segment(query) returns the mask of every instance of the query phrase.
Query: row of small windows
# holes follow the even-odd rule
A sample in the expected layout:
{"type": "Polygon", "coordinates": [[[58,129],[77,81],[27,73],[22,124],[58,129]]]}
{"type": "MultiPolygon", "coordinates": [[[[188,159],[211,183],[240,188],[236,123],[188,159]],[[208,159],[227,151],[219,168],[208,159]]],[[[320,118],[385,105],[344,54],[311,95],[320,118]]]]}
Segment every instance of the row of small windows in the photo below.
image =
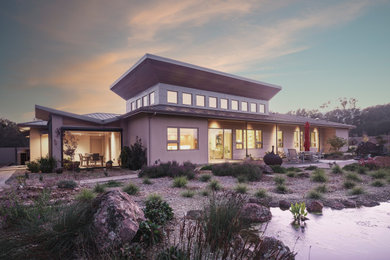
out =
{"type": "Polygon", "coordinates": [[[131,109],[132,111],[141,107],[145,106],[154,105],[155,103],[155,92],[153,92],[149,94],[144,96],[143,97],[136,100],[131,103],[131,109]]]}
{"type": "MultiPolygon", "coordinates": [[[[244,101],[239,102],[238,100],[231,100],[230,106],[231,110],[249,112],[257,113],[255,112],[265,113],[265,104],[259,104],[259,106],[255,103],[249,103],[249,107],[248,102],[244,101]],[[239,109],[239,103],[242,104],[239,109]]],[[[167,91],[167,103],[178,104],[178,92],[174,91],[167,91]]],[[[193,101],[192,94],[182,92],[182,104],[191,106],[193,101]]],[[[195,95],[195,105],[201,107],[205,107],[206,105],[205,101],[206,97],[203,95],[195,95]]],[[[208,97],[209,108],[218,108],[218,98],[214,97],[208,97]]],[[[224,109],[229,109],[228,103],[228,99],[220,98],[219,101],[219,108],[224,109]]]]}

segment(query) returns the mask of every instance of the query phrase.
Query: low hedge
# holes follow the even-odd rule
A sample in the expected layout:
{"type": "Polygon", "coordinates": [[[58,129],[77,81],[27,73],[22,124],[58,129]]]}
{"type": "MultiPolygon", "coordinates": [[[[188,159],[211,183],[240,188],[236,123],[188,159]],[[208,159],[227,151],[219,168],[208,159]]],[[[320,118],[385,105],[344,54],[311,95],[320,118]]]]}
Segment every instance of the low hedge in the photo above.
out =
{"type": "Polygon", "coordinates": [[[185,176],[189,179],[193,179],[195,177],[195,173],[194,171],[196,166],[190,162],[185,162],[182,164],[180,164],[175,161],[170,161],[166,163],[161,163],[158,165],[148,166],[144,166],[140,172],[139,175],[140,178],[146,177],[151,178],[169,177],[173,178],[181,176],[185,176]]]}
{"type": "Polygon", "coordinates": [[[246,163],[240,164],[236,163],[230,164],[232,163],[222,163],[224,164],[220,164],[214,165],[212,167],[212,171],[214,175],[219,176],[232,176],[237,178],[239,176],[245,176],[248,181],[257,181],[261,179],[262,174],[262,170],[257,166],[252,164],[246,163]]]}

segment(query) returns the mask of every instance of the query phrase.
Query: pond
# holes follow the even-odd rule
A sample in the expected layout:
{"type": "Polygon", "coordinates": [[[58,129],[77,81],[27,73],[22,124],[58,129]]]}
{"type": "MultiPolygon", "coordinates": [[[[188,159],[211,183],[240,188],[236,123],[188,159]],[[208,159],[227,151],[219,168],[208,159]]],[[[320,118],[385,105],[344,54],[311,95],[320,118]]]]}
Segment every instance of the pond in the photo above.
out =
{"type": "Polygon", "coordinates": [[[298,253],[295,259],[352,259],[356,260],[365,259],[390,259],[390,202],[385,202],[376,207],[366,208],[335,210],[324,208],[322,215],[309,214],[305,229],[296,229],[290,224],[292,220],[292,214],[288,211],[283,211],[278,208],[271,208],[273,217],[266,228],[265,234],[276,237],[282,241],[293,250],[298,253]]]}

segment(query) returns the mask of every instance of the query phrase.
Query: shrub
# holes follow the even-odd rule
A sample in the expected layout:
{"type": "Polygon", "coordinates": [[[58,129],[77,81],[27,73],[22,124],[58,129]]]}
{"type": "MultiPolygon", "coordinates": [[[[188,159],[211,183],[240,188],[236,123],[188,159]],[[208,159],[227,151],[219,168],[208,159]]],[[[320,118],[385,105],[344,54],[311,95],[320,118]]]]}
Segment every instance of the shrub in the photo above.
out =
{"type": "Polygon", "coordinates": [[[294,178],[296,175],[296,173],[294,172],[288,172],[286,175],[291,178],[294,178]]]}
{"type": "Polygon", "coordinates": [[[75,199],[79,201],[83,201],[85,202],[93,200],[96,196],[91,190],[87,189],[82,189],[79,194],[76,195],[75,199]]]}
{"type": "Polygon", "coordinates": [[[139,187],[136,185],[132,183],[129,183],[129,184],[122,188],[123,191],[130,195],[136,195],[139,191],[139,187]]]}
{"type": "Polygon", "coordinates": [[[264,198],[268,197],[267,191],[264,189],[260,189],[256,191],[255,196],[258,198],[264,198]]]}
{"type": "Polygon", "coordinates": [[[238,193],[242,194],[246,194],[248,190],[247,186],[243,184],[239,184],[235,187],[235,191],[238,193]]]}
{"type": "Polygon", "coordinates": [[[280,176],[275,176],[274,179],[275,184],[279,185],[283,185],[285,182],[285,178],[284,178],[280,176]]]}
{"type": "Polygon", "coordinates": [[[38,162],[32,161],[28,163],[27,164],[27,168],[30,172],[34,173],[38,173],[40,168],[38,167],[40,167],[38,162]]]}
{"type": "Polygon", "coordinates": [[[357,195],[364,194],[364,189],[361,187],[354,187],[350,192],[351,195],[357,195]]]}
{"type": "Polygon", "coordinates": [[[72,180],[62,180],[58,182],[57,185],[58,188],[71,189],[73,189],[77,187],[78,186],[76,182],[72,180]]]}
{"type": "Polygon", "coordinates": [[[212,165],[206,165],[202,167],[201,166],[201,170],[210,170],[211,172],[212,168],[212,165]]]}
{"type": "Polygon", "coordinates": [[[301,172],[303,171],[299,168],[295,167],[291,167],[287,168],[287,171],[290,172],[301,172]]]}
{"type": "Polygon", "coordinates": [[[143,184],[148,185],[154,184],[153,183],[150,179],[146,177],[146,178],[143,179],[143,184]]]}
{"type": "Polygon", "coordinates": [[[319,167],[311,165],[307,167],[306,166],[305,170],[315,170],[319,167]]]}
{"type": "Polygon", "coordinates": [[[171,177],[173,178],[181,176],[185,176],[189,179],[193,179],[195,176],[195,165],[189,162],[186,162],[181,165],[174,161],[170,162],[170,161],[166,163],[161,163],[158,165],[151,166],[147,166],[143,167],[139,174],[139,177],[159,178],[164,177],[171,177]]]}
{"type": "Polygon", "coordinates": [[[335,136],[333,137],[328,139],[327,142],[327,143],[331,145],[333,151],[338,152],[340,149],[341,148],[347,144],[347,140],[343,138],[335,136]]]}
{"type": "Polygon", "coordinates": [[[341,167],[337,164],[335,164],[331,169],[332,173],[336,174],[340,174],[344,172],[342,171],[341,167]]]}
{"type": "Polygon", "coordinates": [[[385,178],[388,174],[388,171],[385,169],[380,169],[376,171],[372,173],[371,172],[371,177],[373,177],[375,179],[381,179],[385,178]]]}
{"type": "Polygon", "coordinates": [[[355,173],[349,173],[345,175],[345,178],[348,180],[353,181],[360,182],[362,181],[360,177],[355,173]]]}
{"type": "Polygon", "coordinates": [[[216,191],[222,190],[221,189],[222,187],[221,186],[217,180],[212,180],[208,186],[211,190],[216,191]]]}
{"type": "Polygon", "coordinates": [[[123,185],[122,183],[114,180],[111,180],[104,184],[106,187],[119,187],[123,185]]]}
{"type": "Polygon", "coordinates": [[[139,228],[135,237],[134,236],[134,241],[143,243],[147,246],[151,246],[161,242],[163,238],[163,232],[161,226],[149,220],[144,221],[140,222],[139,227],[139,228]]]}
{"type": "Polygon", "coordinates": [[[188,182],[187,178],[183,176],[182,177],[178,177],[174,178],[173,183],[173,187],[182,188],[182,187],[186,187],[186,186],[188,182]]]}
{"type": "Polygon", "coordinates": [[[321,193],[315,190],[311,190],[307,195],[308,198],[313,199],[321,199],[322,197],[321,193]]]}
{"type": "Polygon", "coordinates": [[[367,172],[367,168],[362,166],[360,166],[357,168],[357,172],[360,174],[366,174],[367,172]]]}
{"type": "Polygon", "coordinates": [[[326,193],[328,191],[326,185],[324,184],[322,185],[320,185],[315,188],[315,192],[316,191],[320,193],[326,193]]]}
{"type": "Polygon", "coordinates": [[[375,187],[383,187],[385,185],[384,182],[383,182],[380,180],[375,180],[371,185],[375,187]]]}
{"type": "Polygon", "coordinates": [[[209,191],[207,190],[202,190],[200,194],[203,196],[207,197],[209,195],[209,191]]]}
{"type": "Polygon", "coordinates": [[[191,190],[187,190],[183,192],[180,194],[184,197],[191,198],[195,195],[195,192],[191,190]]]}
{"type": "Polygon", "coordinates": [[[282,194],[286,194],[288,191],[287,187],[283,184],[278,184],[276,187],[276,192],[282,194]]]}
{"type": "Polygon", "coordinates": [[[145,165],[147,164],[146,150],[147,149],[143,147],[141,139],[137,136],[136,138],[136,142],[129,147],[125,146],[122,150],[120,156],[121,162],[121,166],[125,168],[129,168],[131,170],[136,170],[140,169],[145,165]]]}
{"type": "Polygon", "coordinates": [[[356,186],[356,184],[354,182],[350,181],[346,180],[348,181],[344,181],[343,186],[344,188],[349,189],[350,189],[356,186]]]}
{"type": "Polygon", "coordinates": [[[246,183],[248,181],[246,177],[247,176],[242,175],[238,175],[240,176],[237,176],[237,181],[240,183],[246,183]]]}
{"type": "Polygon", "coordinates": [[[169,246],[171,247],[162,250],[157,256],[156,260],[188,260],[190,259],[184,251],[182,250],[177,246],[169,246]]]}
{"type": "Polygon", "coordinates": [[[38,160],[38,164],[39,162],[41,172],[44,173],[51,173],[53,172],[55,168],[57,163],[55,159],[52,157],[43,157],[39,159],[38,160]]]}
{"type": "Polygon", "coordinates": [[[240,175],[244,176],[246,177],[248,181],[257,181],[261,179],[262,173],[261,169],[257,166],[252,164],[247,163],[237,164],[223,163],[225,164],[213,165],[212,170],[214,175],[219,176],[231,176],[236,177],[240,175]]]}
{"type": "Polygon", "coordinates": [[[164,225],[165,223],[173,218],[173,211],[172,209],[167,202],[162,200],[161,196],[160,196],[156,194],[151,194],[147,199],[145,205],[144,213],[146,218],[147,218],[154,223],[161,225],[164,225]]]}
{"type": "Polygon", "coordinates": [[[272,169],[274,173],[286,173],[287,171],[287,169],[286,168],[279,165],[270,165],[270,166],[272,169]]]}
{"type": "Polygon", "coordinates": [[[345,165],[342,169],[346,171],[356,171],[357,169],[360,165],[357,163],[353,163],[351,164],[345,165]]]}
{"type": "Polygon", "coordinates": [[[312,174],[311,179],[312,181],[317,182],[327,182],[327,178],[324,170],[322,169],[316,169],[312,174]]]}
{"type": "Polygon", "coordinates": [[[105,186],[98,183],[94,186],[94,192],[97,193],[101,193],[105,192],[105,186]]]}
{"type": "Polygon", "coordinates": [[[206,174],[202,174],[201,176],[200,174],[199,180],[202,182],[206,182],[210,181],[211,177],[211,175],[206,174]]]}

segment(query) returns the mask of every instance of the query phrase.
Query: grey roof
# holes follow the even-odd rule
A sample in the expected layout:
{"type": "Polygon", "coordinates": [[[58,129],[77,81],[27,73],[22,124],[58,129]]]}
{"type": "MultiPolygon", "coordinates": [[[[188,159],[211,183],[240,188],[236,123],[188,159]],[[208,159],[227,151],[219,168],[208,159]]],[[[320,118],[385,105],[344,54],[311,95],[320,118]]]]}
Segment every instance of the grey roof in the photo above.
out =
{"type": "Polygon", "coordinates": [[[104,120],[115,118],[120,116],[120,114],[108,113],[91,113],[87,114],[84,114],[84,116],[86,116],[97,119],[104,120]]]}
{"type": "Polygon", "coordinates": [[[18,124],[19,127],[43,127],[47,126],[47,121],[41,120],[36,120],[34,121],[33,121],[21,123],[18,124]]]}

